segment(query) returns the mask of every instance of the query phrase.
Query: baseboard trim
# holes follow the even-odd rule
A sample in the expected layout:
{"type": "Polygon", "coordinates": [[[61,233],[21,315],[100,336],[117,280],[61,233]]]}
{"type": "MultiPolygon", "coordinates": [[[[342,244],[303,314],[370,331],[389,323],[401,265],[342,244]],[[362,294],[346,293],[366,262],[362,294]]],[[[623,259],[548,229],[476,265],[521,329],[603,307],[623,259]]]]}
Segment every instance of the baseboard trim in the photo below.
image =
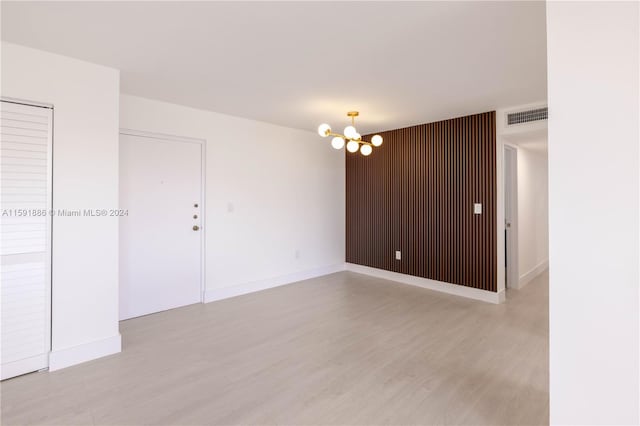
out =
{"type": "Polygon", "coordinates": [[[0,380],[16,377],[20,375],[40,370],[47,367],[49,354],[45,353],[24,359],[6,363],[2,363],[0,371],[0,380]]]}
{"type": "Polygon", "coordinates": [[[518,289],[523,287],[534,279],[543,272],[548,269],[549,263],[548,258],[530,270],[519,277],[518,284],[518,289]]]}
{"type": "Polygon", "coordinates": [[[328,266],[285,275],[268,279],[223,288],[207,289],[204,295],[204,303],[212,302],[272,288],[338,272],[344,271],[345,267],[344,263],[340,263],[328,266]]]}
{"type": "Polygon", "coordinates": [[[424,288],[440,292],[472,299],[495,304],[503,303],[505,300],[505,292],[503,291],[498,293],[434,280],[370,267],[351,263],[346,263],[345,270],[353,272],[368,275],[392,281],[424,288]]]}
{"type": "Polygon", "coordinates": [[[121,335],[118,334],[107,338],[51,352],[49,358],[49,370],[54,371],[89,361],[106,356],[121,352],[121,335]]]}

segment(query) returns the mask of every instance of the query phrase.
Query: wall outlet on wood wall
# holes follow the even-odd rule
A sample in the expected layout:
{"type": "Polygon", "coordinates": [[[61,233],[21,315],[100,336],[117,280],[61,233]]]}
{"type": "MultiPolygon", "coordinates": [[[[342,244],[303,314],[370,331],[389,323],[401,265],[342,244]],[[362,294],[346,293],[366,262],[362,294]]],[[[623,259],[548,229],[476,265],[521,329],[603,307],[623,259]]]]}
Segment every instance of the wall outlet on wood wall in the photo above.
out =
{"type": "Polygon", "coordinates": [[[399,251],[395,251],[395,259],[397,260],[401,260],[401,251],[397,250],[399,251]]]}

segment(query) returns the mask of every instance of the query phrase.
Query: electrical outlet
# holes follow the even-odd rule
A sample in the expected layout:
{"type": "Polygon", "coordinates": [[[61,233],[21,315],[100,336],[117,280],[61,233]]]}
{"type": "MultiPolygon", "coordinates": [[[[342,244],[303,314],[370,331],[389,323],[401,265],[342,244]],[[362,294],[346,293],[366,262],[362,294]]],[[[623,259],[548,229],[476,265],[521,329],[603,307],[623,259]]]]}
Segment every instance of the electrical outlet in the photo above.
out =
{"type": "Polygon", "coordinates": [[[397,260],[401,260],[401,251],[397,250],[396,252],[395,250],[395,259],[397,260]]]}
{"type": "Polygon", "coordinates": [[[482,204],[480,203],[475,203],[474,206],[474,214],[478,215],[481,214],[482,214],[482,204]]]}

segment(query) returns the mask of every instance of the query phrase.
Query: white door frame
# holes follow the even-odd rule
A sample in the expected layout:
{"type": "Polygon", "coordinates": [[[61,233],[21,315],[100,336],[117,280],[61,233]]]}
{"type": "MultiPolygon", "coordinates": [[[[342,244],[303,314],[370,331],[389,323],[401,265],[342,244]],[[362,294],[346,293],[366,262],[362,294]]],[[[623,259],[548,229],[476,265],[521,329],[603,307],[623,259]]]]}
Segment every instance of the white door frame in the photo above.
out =
{"type": "Polygon", "coordinates": [[[201,148],[201,215],[200,228],[202,232],[200,232],[201,253],[200,288],[200,302],[205,303],[206,279],[206,237],[205,239],[207,229],[206,222],[206,140],[204,139],[177,136],[152,132],[121,128],[119,134],[147,138],[157,140],[163,140],[175,142],[198,144],[201,148]]]}
{"type": "Polygon", "coordinates": [[[504,178],[503,182],[505,190],[505,201],[504,205],[505,211],[505,216],[503,229],[507,231],[508,236],[505,243],[506,263],[505,288],[519,288],[519,271],[518,258],[519,254],[518,239],[518,194],[517,187],[518,183],[517,176],[517,147],[506,143],[503,145],[504,155],[504,178]],[[511,213],[511,220],[509,225],[507,225],[506,209],[509,208],[511,213]],[[510,206],[507,205],[507,200],[510,200],[510,206]],[[508,166],[511,158],[510,169],[508,166]],[[506,155],[508,151],[511,155],[506,155]]]}

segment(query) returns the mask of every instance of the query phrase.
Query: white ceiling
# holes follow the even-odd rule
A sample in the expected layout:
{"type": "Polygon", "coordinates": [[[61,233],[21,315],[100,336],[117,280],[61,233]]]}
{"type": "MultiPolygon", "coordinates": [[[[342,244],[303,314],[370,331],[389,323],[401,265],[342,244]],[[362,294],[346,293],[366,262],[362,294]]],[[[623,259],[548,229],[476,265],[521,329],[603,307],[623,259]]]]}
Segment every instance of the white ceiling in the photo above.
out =
{"type": "Polygon", "coordinates": [[[321,121],[332,123],[337,130],[347,122],[346,110],[361,110],[358,129],[362,133],[390,129],[546,99],[546,35],[544,2],[376,2],[318,2],[248,3],[234,2],[2,2],[2,39],[121,69],[122,92],[313,131],[321,121]]]}
{"type": "Polygon", "coordinates": [[[508,142],[519,147],[547,155],[548,149],[548,134],[546,126],[543,128],[521,132],[517,132],[507,136],[504,136],[508,142]]]}

